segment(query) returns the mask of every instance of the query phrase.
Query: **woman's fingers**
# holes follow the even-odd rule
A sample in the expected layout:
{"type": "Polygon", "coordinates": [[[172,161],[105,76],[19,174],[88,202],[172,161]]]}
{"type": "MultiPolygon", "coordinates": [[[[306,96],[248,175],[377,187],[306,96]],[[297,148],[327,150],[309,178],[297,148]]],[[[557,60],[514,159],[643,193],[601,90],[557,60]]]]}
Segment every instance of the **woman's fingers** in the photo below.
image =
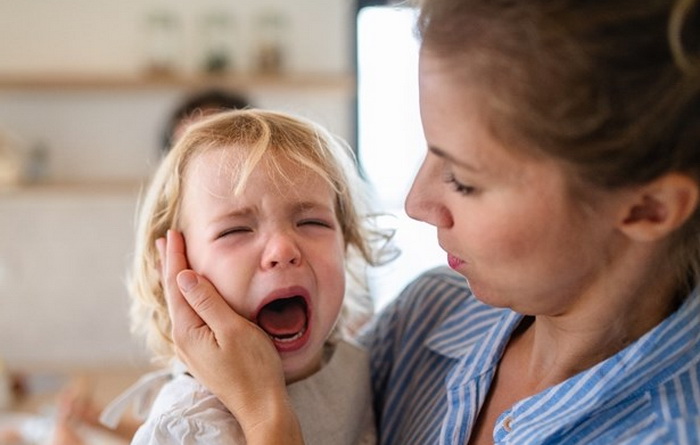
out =
{"type": "MultiPolygon", "coordinates": [[[[182,270],[176,277],[179,292],[184,298],[190,309],[194,311],[199,323],[195,323],[192,319],[187,327],[184,323],[188,320],[180,320],[181,328],[190,330],[199,329],[205,329],[210,331],[214,337],[214,342],[219,337],[225,339],[224,333],[241,323],[248,323],[245,319],[235,312],[225,301],[209,281],[190,270],[182,270]]],[[[179,323],[174,320],[174,324],[179,323]]]]}
{"type": "Polygon", "coordinates": [[[180,233],[170,230],[165,238],[155,242],[160,255],[161,278],[172,323],[172,336],[180,359],[185,362],[189,371],[222,401],[234,415],[250,438],[250,443],[303,443],[296,420],[287,397],[281,359],[268,336],[256,325],[235,312],[207,279],[188,268],[184,239],[180,233]],[[260,441],[256,440],[256,431],[265,431],[260,441]],[[269,436],[272,431],[283,431],[282,435],[269,436]],[[274,421],[270,428],[262,426],[274,421]]]}
{"type": "Polygon", "coordinates": [[[203,321],[186,301],[176,281],[177,274],[189,267],[186,258],[184,239],[179,232],[169,230],[165,238],[160,238],[155,242],[160,255],[161,281],[164,291],[169,313],[174,330],[176,329],[180,332],[186,332],[192,329],[200,328],[205,325],[203,321]]]}
{"type": "Polygon", "coordinates": [[[169,230],[165,239],[159,239],[156,244],[161,256],[161,274],[169,312],[172,322],[172,334],[176,345],[180,347],[184,346],[183,342],[202,341],[212,341],[218,345],[215,340],[228,328],[240,322],[240,316],[231,309],[209,281],[188,268],[184,239],[180,233],[173,230],[169,230]]]}

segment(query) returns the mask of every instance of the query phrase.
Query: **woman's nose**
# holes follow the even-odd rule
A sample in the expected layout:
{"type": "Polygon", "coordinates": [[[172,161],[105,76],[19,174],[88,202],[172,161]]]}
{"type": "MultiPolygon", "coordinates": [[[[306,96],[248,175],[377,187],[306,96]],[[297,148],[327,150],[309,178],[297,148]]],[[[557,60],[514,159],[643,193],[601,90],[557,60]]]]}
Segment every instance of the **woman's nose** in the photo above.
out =
{"type": "Polygon", "coordinates": [[[299,265],[301,258],[301,252],[296,242],[290,234],[282,233],[278,233],[270,236],[266,241],[262,259],[262,265],[263,269],[267,269],[294,266],[299,265]]]}
{"type": "Polygon", "coordinates": [[[422,221],[437,227],[447,228],[453,226],[453,221],[451,213],[445,203],[444,197],[445,189],[438,186],[441,184],[440,174],[435,167],[430,165],[430,161],[426,158],[423,162],[415,178],[405,201],[405,211],[411,218],[422,221]]]}

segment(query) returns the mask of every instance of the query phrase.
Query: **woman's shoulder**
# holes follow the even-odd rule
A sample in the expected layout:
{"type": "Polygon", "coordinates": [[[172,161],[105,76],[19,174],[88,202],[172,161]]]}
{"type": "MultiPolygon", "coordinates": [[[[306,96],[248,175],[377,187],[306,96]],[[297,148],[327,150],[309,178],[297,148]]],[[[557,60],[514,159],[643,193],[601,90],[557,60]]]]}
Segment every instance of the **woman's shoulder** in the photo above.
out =
{"type": "Polygon", "coordinates": [[[457,287],[457,288],[468,289],[468,285],[466,280],[463,276],[447,266],[438,266],[420,273],[411,283],[411,284],[429,281],[445,283],[447,285],[457,287]]]}
{"type": "Polygon", "coordinates": [[[442,329],[459,330],[459,326],[471,326],[476,321],[500,317],[503,310],[485,305],[474,297],[465,278],[445,266],[423,272],[418,276],[391,302],[379,314],[366,328],[360,337],[360,341],[364,346],[374,341],[383,342],[382,338],[400,336],[410,331],[410,335],[419,335],[425,338],[442,329]]]}
{"type": "Polygon", "coordinates": [[[700,443],[700,358],[696,357],[687,363],[681,371],[672,376],[650,392],[649,397],[649,402],[659,424],[663,426],[661,430],[666,431],[669,437],[680,437],[693,438],[692,443],[700,443]]]}
{"type": "Polygon", "coordinates": [[[438,314],[451,314],[456,307],[469,308],[489,308],[474,297],[465,278],[446,266],[441,266],[423,272],[410,282],[394,301],[388,306],[388,310],[419,312],[429,311],[438,314]]]}
{"type": "Polygon", "coordinates": [[[421,273],[406,286],[397,299],[398,300],[414,300],[419,301],[427,299],[442,298],[452,298],[456,296],[461,299],[465,299],[472,295],[465,277],[445,266],[440,266],[435,268],[427,270],[421,273]]]}

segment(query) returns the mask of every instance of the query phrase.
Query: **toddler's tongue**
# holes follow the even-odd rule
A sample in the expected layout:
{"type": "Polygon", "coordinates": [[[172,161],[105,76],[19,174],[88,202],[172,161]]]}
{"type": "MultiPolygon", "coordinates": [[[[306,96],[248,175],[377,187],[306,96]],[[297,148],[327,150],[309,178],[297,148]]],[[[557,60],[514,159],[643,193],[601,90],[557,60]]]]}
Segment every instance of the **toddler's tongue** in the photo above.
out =
{"type": "Polygon", "coordinates": [[[305,301],[300,297],[292,297],[273,301],[262,308],[258,315],[257,322],[259,326],[271,336],[278,338],[292,337],[303,330],[307,322],[306,307],[305,301]]]}

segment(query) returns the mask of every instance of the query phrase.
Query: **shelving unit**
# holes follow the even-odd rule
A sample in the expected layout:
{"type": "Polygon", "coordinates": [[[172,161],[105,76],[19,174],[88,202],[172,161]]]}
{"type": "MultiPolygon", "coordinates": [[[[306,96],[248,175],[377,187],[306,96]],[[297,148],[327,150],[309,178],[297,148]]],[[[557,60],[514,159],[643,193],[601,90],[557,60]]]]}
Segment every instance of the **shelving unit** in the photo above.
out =
{"type": "Polygon", "coordinates": [[[0,90],[89,90],[130,90],[164,88],[200,89],[207,87],[224,87],[242,90],[260,89],[273,90],[332,90],[352,92],[355,85],[354,77],[349,74],[310,74],[265,75],[247,74],[158,76],[116,75],[54,74],[0,75],[0,90]]]}
{"type": "Polygon", "coordinates": [[[137,196],[148,181],[148,177],[140,180],[135,179],[131,180],[79,181],[70,182],[64,181],[44,181],[23,183],[12,186],[6,186],[0,187],[0,201],[5,201],[9,199],[29,199],[39,197],[61,197],[70,196],[74,197],[101,196],[137,196]]]}
{"type": "MultiPolygon", "coordinates": [[[[99,105],[113,101],[123,110],[130,97],[141,103],[159,103],[161,109],[166,110],[175,95],[183,95],[212,88],[218,88],[241,92],[256,99],[254,103],[266,106],[258,97],[269,99],[281,98],[280,102],[302,98],[322,98],[328,101],[350,101],[357,85],[351,73],[298,73],[278,75],[262,75],[243,73],[230,73],[219,75],[191,74],[165,75],[90,73],[69,72],[51,73],[30,72],[25,74],[0,73],[0,103],[23,104],[25,100],[43,114],[37,122],[52,124],[57,113],[56,102],[76,104],[84,100],[105,116],[105,108],[99,105]],[[46,111],[40,103],[46,96],[53,111],[46,111]]],[[[101,193],[113,194],[134,193],[148,173],[139,170],[133,175],[127,172],[125,181],[108,179],[101,181],[78,179],[70,183],[65,183],[65,170],[60,172],[56,180],[52,175],[49,181],[24,185],[0,191],[0,197],[5,199],[10,195],[25,197],[41,195],[77,195],[101,193]]],[[[123,121],[124,128],[135,128],[143,133],[143,126],[131,119],[128,111],[119,111],[127,118],[123,121]]],[[[167,111],[160,111],[150,108],[145,116],[155,126],[161,124],[156,116],[165,116],[167,111]]],[[[108,114],[101,122],[113,122],[119,120],[121,116],[108,114]]],[[[153,161],[135,158],[137,168],[143,170],[143,164],[153,161]]],[[[109,124],[105,134],[115,135],[117,125],[109,124]]],[[[110,148],[99,148],[107,153],[118,153],[115,144],[110,148]]],[[[83,119],[88,118],[83,108],[77,107],[83,119]]],[[[30,122],[35,116],[29,112],[24,122],[30,122]]],[[[102,142],[93,135],[94,147],[102,142]]],[[[65,128],[77,128],[74,123],[68,122],[65,128]]],[[[71,141],[61,140],[65,147],[75,140],[71,141]]],[[[103,163],[98,166],[104,170],[110,167],[103,163]]],[[[111,143],[110,136],[105,136],[105,143],[111,143]]],[[[125,147],[132,147],[136,145],[127,143],[125,147]]],[[[54,134],[64,132],[53,129],[54,134]]],[[[25,124],[29,129],[33,123],[25,124]]],[[[95,157],[85,156],[93,161],[95,157]]],[[[7,106],[6,111],[14,108],[7,106]]]]}

